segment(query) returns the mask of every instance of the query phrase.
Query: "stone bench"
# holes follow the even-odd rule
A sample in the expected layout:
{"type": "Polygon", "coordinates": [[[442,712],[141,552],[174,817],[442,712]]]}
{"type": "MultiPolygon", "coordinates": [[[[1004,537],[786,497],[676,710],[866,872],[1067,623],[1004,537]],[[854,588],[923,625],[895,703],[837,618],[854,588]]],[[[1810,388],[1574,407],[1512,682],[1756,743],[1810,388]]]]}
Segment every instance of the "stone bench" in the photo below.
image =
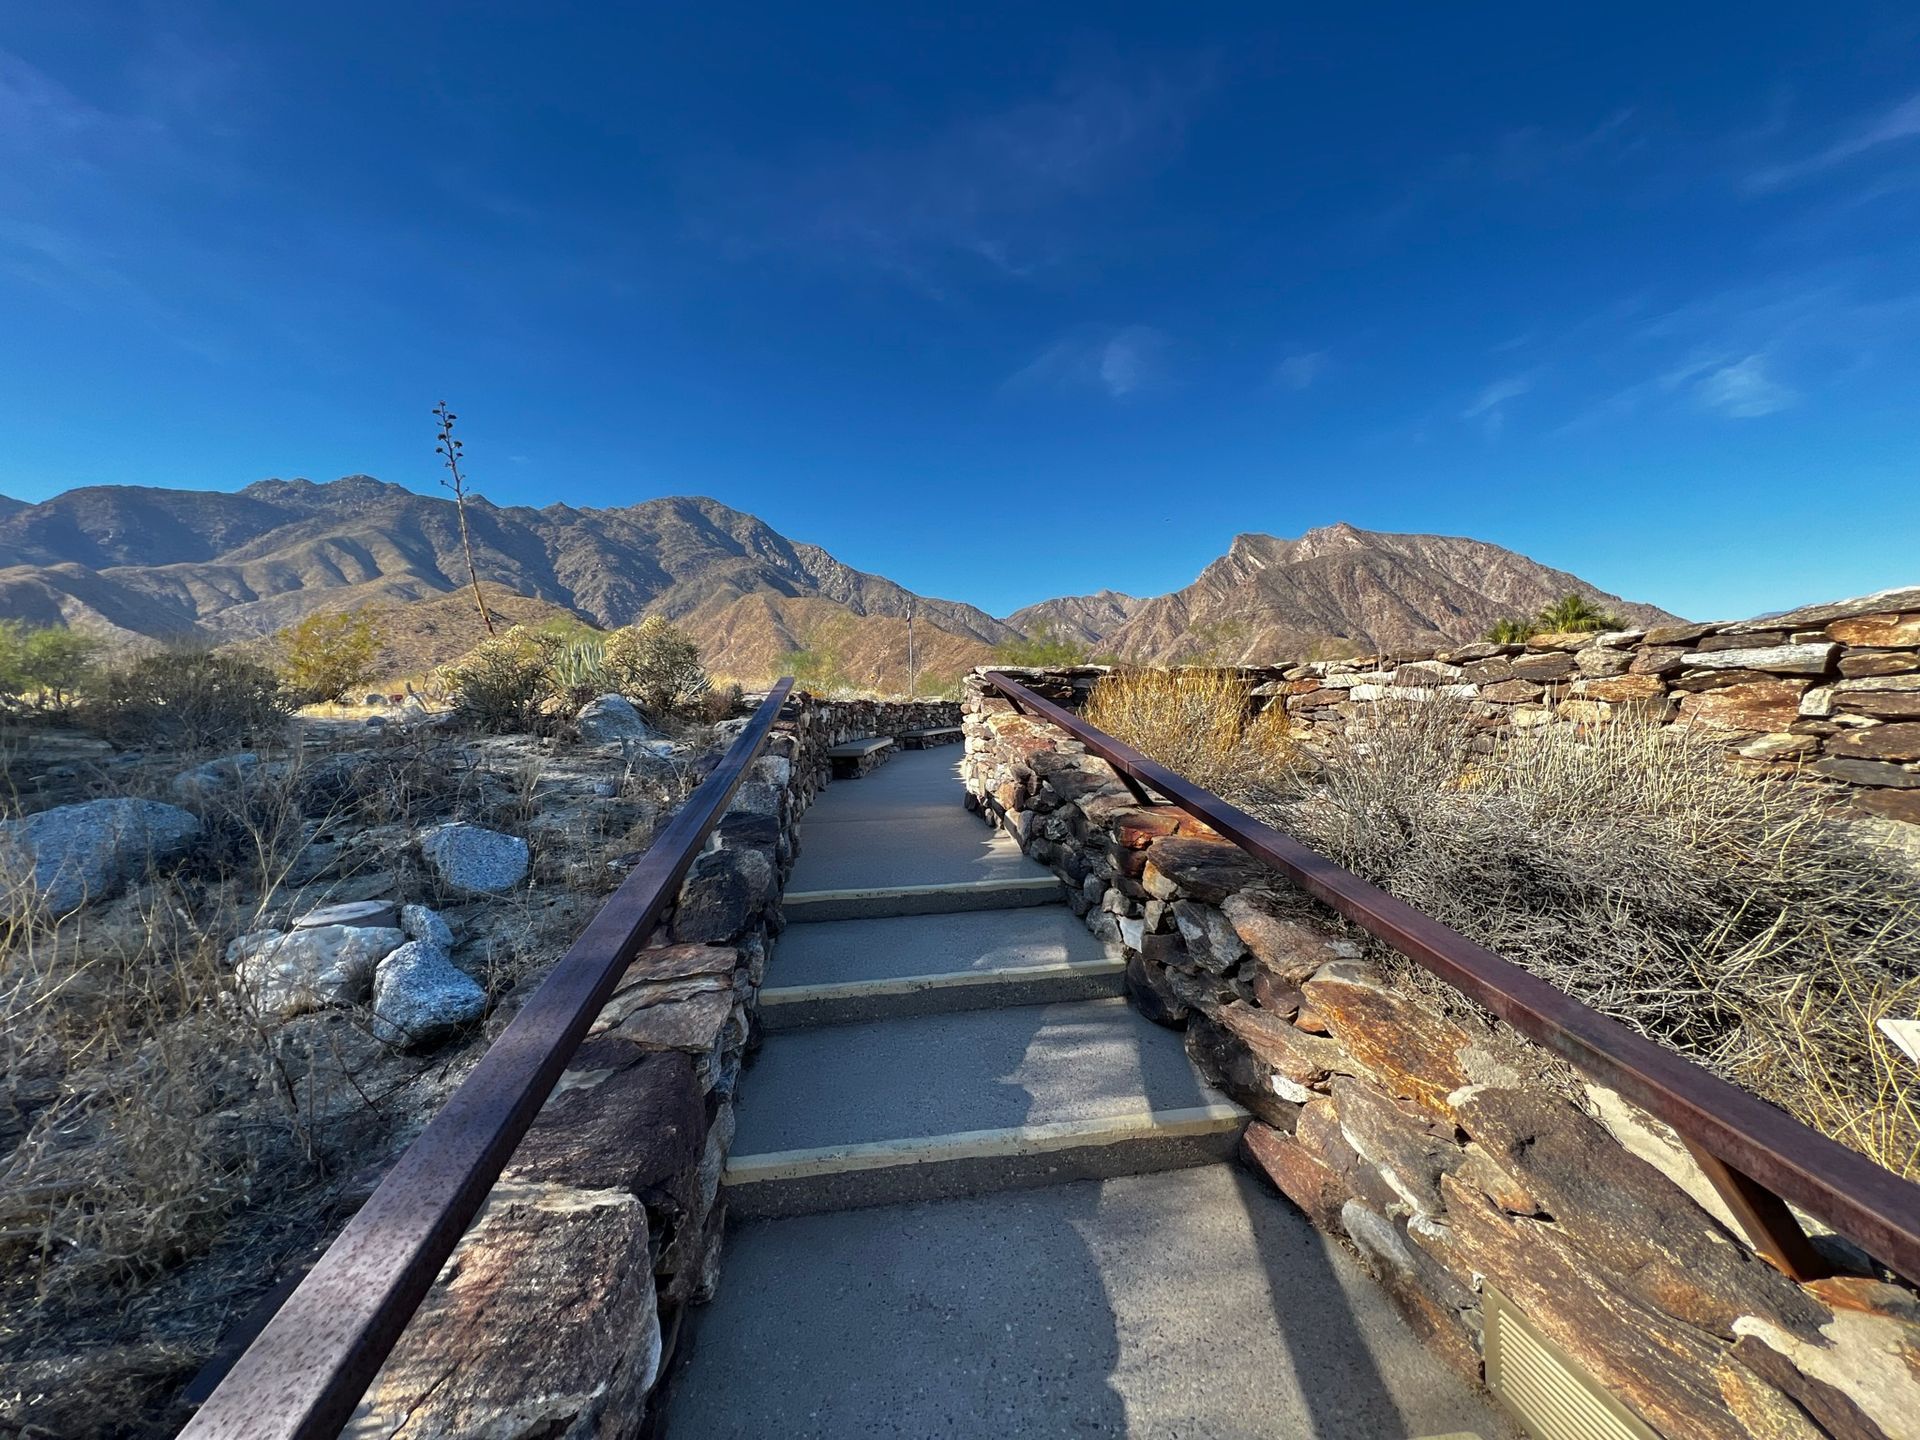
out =
{"type": "Polygon", "coordinates": [[[878,736],[844,742],[828,748],[825,754],[830,763],[832,777],[839,779],[862,777],[890,757],[896,745],[890,737],[878,736]]]}
{"type": "Polygon", "coordinates": [[[921,749],[936,745],[960,742],[963,738],[963,730],[957,726],[937,726],[909,730],[901,733],[897,739],[904,749],[921,749]]]}

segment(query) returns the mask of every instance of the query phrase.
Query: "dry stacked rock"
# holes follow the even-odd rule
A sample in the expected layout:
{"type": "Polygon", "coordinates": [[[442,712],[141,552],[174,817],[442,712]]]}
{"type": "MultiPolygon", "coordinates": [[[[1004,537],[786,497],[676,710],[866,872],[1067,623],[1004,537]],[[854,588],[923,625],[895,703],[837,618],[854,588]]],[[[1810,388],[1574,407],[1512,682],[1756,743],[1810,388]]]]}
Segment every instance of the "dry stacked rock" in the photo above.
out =
{"type": "Polygon", "coordinates": [[[1263,700],[1284,704],[1301,739],[1324,742],[1347,736],[1376,702],[1449,700],[1465,705],[1487,748],[1517,731],[1605,724],[1624,714],[1723,731],[1731,749],[1750,768],[1831,782],[1864,814],[1920,823],[1920,588],[1909,588],[1733,623],[1677,625],[1597,634],[1545,634],[1521,644],[1480,643],[1437,654],[1311,663],[1249,671],[1263,700]]]}
{"type": "MultiPolygon", "coordinates": [[[[1175,807],[1140,803],[1107,763],[1049,724],[1020,714],[973,676],[965,700],[967,803],[1063,879],[1073,907],[1097,935],[1127,947],[1129,998],[1151,1020],[1184,1029],[1188,1051],[1211,1080],[1254,1114],[1243,1156],[1320,1228],[1349,1242],[1425,1339],[1471,1378],[1481,1378],[1484,1289],[1494,1287],[1659,1433],[1675,1437],[1920,1437],[1920,1300],[1835,1241],[1836,1277],[1798,1285],[1756,1257],[1674,1135],[1610,1090],[1571,1087],[1534,1047],[1368,965],[1333,913],[1175,807]]],[[[1632,677],[1638,657],[1670,648],[1678,659],[1662,683],[1704,673],[1738,675],[1735,686],[1783,687],[1761,733],[1806,734],[1823,741],[1870,725],[1797,733],[1806,695],[1915,693],[1839,688],[1857,675],[1863,651],[1839,637],[1800,638],[1851,616],[1801,616],[1768,633],[1692,626],[1684,647],[1600,637],[1395,667],[1390,684],[1378,667],[1300,666],[1289,697],[1336,696],[1301,713],[1367,704],[1347,693],[1363,685],[1407,693],[1482,686],[1462,701],[1538,712],[1545,723],[1604,724],[1604,713],[1561,712],[1578,680],[1632,677]],[[1531,671],[1557,670],[1567,699],[1511,689],[1507,700],[1480,697],[1520,677],[1467,679],[1466,668],[1496,659],[1531,671]],[[1704,647],[1712,635],[1757,633],[1768,643],[1704,647]],[[1737,664],[1688,658],[1745,653],[1737,664]]],[[[1099,672],[1023,672],[1023,679],[1063,704],[1084,693],[1099,672]]],[[[1876,638],[1905,633],[1897,616],[1873,621],[1876,638]]],[[[1883,667],[1913,652],[1879,645],[1883,667]]],[[[1920,684],[1920,670],[1886,671],[1920,684]]],[[[1714,695],[1720,686],[1662,694],[1714,695]]]]}

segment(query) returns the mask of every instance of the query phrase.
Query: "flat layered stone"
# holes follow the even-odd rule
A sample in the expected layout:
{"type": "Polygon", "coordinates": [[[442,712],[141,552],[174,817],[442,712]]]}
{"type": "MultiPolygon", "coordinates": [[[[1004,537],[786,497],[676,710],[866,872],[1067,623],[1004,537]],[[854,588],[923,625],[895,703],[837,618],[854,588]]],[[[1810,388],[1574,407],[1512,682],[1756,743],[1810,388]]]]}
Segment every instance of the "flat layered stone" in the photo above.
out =
{"type": "Polygon", "coordinates": [[[406,1327],[342,1434],[350,1440],[541,1440],[560,1435],[589,1436],[630,1433],[637,1428],[660,1365],[662,1349],[646,1210],[637,1198],[621,1192],[501,1182],[406,1327]]]}
{"type": "Polygon", "coordinates": [[[1242,1041],[1256,1058],[1300,1087],[1325,1086],[1335,1072],[1364,1072],[1335,1040],[1301,1031],[1282,1019],[1243,1003],[1220,1006],[1215,1017],[1218,1023],[1242,1041]]]}
{"type": "Polygon", "coordinates": [[[1865,1416],[1894,1440],[1920,1440],[1920,1301],[1909,1291],[1866,1277],[1838,1276],[1810,1282],[1805,1289],[1831,1314],[1813,1340],[1789,1333],[1759,1316],[1748,1316],[1735,1323],[1739,1335],[1759,1340],[1788,1360],[1801,1374],[1841,1392],[1865,1416]]]}
{"type": "Polygon", "coordinates": [[[1843,654],[1838,663],[1840,676],[1847,678],[1875,677],[1902,674],[1920,671],[1920,652],[1911,650],[1877,652],[1871,651],[1843,654]]]}
{"type": "Polygon", "coordinates": [[[1429,1255],[1410,1242],[1405,1224],[1381,1215],[1356,1200],[1349,1200],[1341,1208],[1341,1227],[1363,1259],[1367,1269],[1386,1290],[1417,1335],[1458,1373],[1477,1383],[1481,1377],[1481,1358],[1477,1333],[1462,1320],[1463,1312],[1478,1307],[1478,1296],[1453,1277],[1429,1255]]]}
{"type": "Polygon", "coordinates": [[[1566,1102],[1531,1089],[1476,1086],[1455,1095],[1453,1104],[1458,1123],[1501,1169],[1507,1170],[1556,1222],[1560,1231],[1636,1298],[1702,1330],[1729,1337],[1740,1315],[1761,1313],[1799,1334],[1814,1335],[1823,1314],[1803,1291],[1750,1251],[1729,1241],[1721,1227],[1653,1166],[1626,1151],[1600,1126],[1566,1102]]]}
{"type": "Polygon", "coordinates": [[[1920,587],[1907,587],[1825,604],[1812,605],[1778,615],[1719,627],[1730,633],[1743,633],[1755,630],[1772,629],[1804,630],[1825,626],[1836,620],[1866,615],[1920,611],[1920,587]]]}
{"type": "Polygon", "coordinates": [[[1845,731],[1830,738],[1826,745],[1827,755],[1899,762],[1920,760],[1920,723],[1890,723],[1845,731]]]}
{"type": "Polygon", "coordinates": [[[1295,989],[1320,968],[1343,957],[1335,938],[1300,919],[1272,895],[1258,891],[1243,891],[1227,897],[1219,908],[1259,966],[1295,989]]]}
{"type": "Polygon", "coordinates": [[[1343,1135],[1355,1154],[1375,1169],[1403,1203],[1401,1213],[1438,1217],[1444,1209],[1438,1186],[1440,1175],[1458,1167],[1463,1157],[1451,1125],[1436,1122],[1423,1110],[1401,1104],[1372,1083],[1339,1075],[1331,1080],[1329,1087],[1343,1135]]]}
{"type": "Polygon", "coordinates": [[[1483,686],[1481,693],[1481,699],[1503,704],[1520,703],[1537,699],[1545,692],[1540,684],[1527,680],[1514,678],[1483,686]]]}
{"type": "Polygon", "coordinates": [[[1809,768],[1817,775],[1855,785],[1899,789],[1920,789],[1920,772],[1910,771],[1893,762],[1840,756],[1824,756],[1809,768]]]}
{"type": "Polygon", "coordinates": [[[1750,670],[1773,674],[1824,675],[1831,667],[1839,646],[1829,642],[1694,651],[1683,656],[1683,664],[1693,668],[1750,670]]]}
{"type": "Polygon", "coordinates": [[[1337,1235],[1341,1234],[1341,1211],[1350,1196],[1338,1173],[1323,1160],[1307,1151],[1291,1135],[1256,1120],[1248,1125],[1242,1137],[1242,1157],[1300,1209],[1318,1229],[1337,1235]]]}
{"type": "Polygon", "coordinates": [[[1446,1097],[1470,1082],[1462,1056],[1472,1042],[1468,1035],[1450,1020],[1391,990],[1377,972],[1356,964],[1341,962],[1326,966],[1301,987],[1306,998],[1325,1019],[1337,1041],[1362,1068],[1392,1093],[1411,1100],[1442,1121],[1451,1122],[1452,1112],[1446,1097]]]}
{"type": "Polygon", "coordinates": [[[1565,652],[1551,651],[1546,653],[1525,655],[1514,658],[1511,663],[1513,674],[1519,678],[1536,681],[1550,681],[1568,678],[1575,672],[1573,656],[1565,652]]]}
{"type": "Polygon", "coordinates": [[[1648,647],[1663,647],[1687,645],[1715,632],[1721,628],[1718,624],[1681,624],[1651,627],[1645,632],[1644,641],[1648,647]]]}
{"type": "Polygon", "coordinates": [[[1714,1372],[1725,1350],[1721,1341],[1640,1301],[1609,1284],[1552,1223],[1503,1215],[1488,1199],[1449,1175],[1441,1180],[1450,1238],[1464,1260],[1496,1287],[1579,1366],[1661,1433],[1690,1440],[1753,1440],[1746,1428],[1726,1409],[1714,1372]]]}
{"type": "Polygon", "coordinates": [[[1154,898],[1171,899],[1180,894],[1216,907],[1237,892],[1273,880],[1273,872],[1231,842],[1182,835],[1160,840],[1153,845],[1143,879],[1154,898]]]}
{"type": "Polygon", "coordinates": [[[691,1059],[686,1054],[651,1052],[620,1036],[602,1035],[584,1041],[503,1172],[505,1179],[631,1193],[656,1214],[676,1215],[687,1209],[692,1198],[690,1188],[708,1131],[705,1105],[691,1059]]]}
{"type": "Polygon", "coordinates": [[[1662,676],[1677,675],[1684,667],[1684,660],[1687,650],[1682,646],[1657,646],[1643,649],[1636,653],[1628,668],[1629,673],[1662,676]]]}
{"type": "Polygon", "coordinates": [[[1808,687],[1805,681],[1772,679],[1731,685],[1720,689],[1686,694],[1681,701],[1680,715],[1683,722],[1697,723],[1715,728],[1762,733],[1785,731],[1799,716],[1800,698],[1808,687]]]}
{"type": "Polygon", "coordinates": [[[1666,687],[1659,677],[1647,674],[1620,674],[1609,677],[1575,682],[1575,694],[1584,698],[1607,702],[1626,702],[1658,699],[1666,693],[1666,687]]]}
{"type": "Polygon", "coordinates": [[[1883,611],[1839,619],[1827,625],[1824,631],[1831,639],[1849,645],[1867,647],[1920,647],[1920,613],[1892,611],[1883,611]]]}

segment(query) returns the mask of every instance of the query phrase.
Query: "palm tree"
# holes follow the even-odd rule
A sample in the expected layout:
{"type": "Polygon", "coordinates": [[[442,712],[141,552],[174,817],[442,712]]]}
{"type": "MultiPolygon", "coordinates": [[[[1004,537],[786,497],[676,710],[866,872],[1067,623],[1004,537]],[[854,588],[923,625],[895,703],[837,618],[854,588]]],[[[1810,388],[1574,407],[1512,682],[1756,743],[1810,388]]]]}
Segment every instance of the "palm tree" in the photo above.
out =
{"type": "Polygon", "coordinates": [[[1496,621],[1485,634],[1485,640],[1498,644],[1522,644],[1536,631],[1533,623],[1524,619],[1509,617],[1496,621]]]}
{"type": "Polygon", "coordinates": [[[1565,633],[1590,633],[1624,628],[1624,621],[1600,609],[1588,598],[1576,592],[1570,592],[1543,610],[1536,620],[1541,631],[1565,633]]]}

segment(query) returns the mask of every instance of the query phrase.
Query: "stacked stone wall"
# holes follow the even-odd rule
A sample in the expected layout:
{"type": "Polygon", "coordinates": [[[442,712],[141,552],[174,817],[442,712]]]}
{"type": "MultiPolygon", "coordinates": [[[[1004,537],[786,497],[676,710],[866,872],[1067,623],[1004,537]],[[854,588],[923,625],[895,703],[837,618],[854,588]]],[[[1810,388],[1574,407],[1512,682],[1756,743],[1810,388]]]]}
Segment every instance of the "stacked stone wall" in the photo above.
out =
{"type": "MultiPolygon", "coordinates": [[[[652,1423],[657,1388],[685,1307],[710,1299],[717,1281],[725,1216],[720,1179],[734,1131],[733,1097],[746,1053],[757,1040],[757,999],[769,956],[783,925],[779,902],[798,849],[797,822],[829,778],[825,749],[845,739],[960,721],[958,702],[835,701],[795,694],[650,943],[630,965],[477,1218],[379,1375],[346,1435],[362,1440],[450,1440],[463,1436],[629,1435],[652,1423]]],[[[743,719],[721,726],[722,746],[744,729],[743,719]]]]}
{"type": "MultiPolygon", "coordinates": [[[[1242,1157],[1318,1227],[1350,1244],[1425,1340],[1471,1378],[1482,1378],[1487,1290],[1498,1291],[1590,1375],[1669,1440],[1920,1436],[1920,1299],[1852,1247],[1830,1236],[1816,1240],[1837,1268],[1834,1277],[1799,1285],[1757,1258],[1688,1151],[1668,1129],[1609,1090],[1581,1081],[1535,1046],[1483,1017],[1435,981],[1395,980],[1336,915],[1180,810],[1138,803],[1110,766],[1059,729],[1017,712],[974,675],[964,694],[967,803],[1065,881],[1073,908],[1099,937],[1126,947],[1130,1000],[1153,1021],[1182,1029],[1189,1052],[1213,1083],[1252,1111],[1242,1157]]],[[[1739,686],[1786,686],[1762,733],[1794,734],[1806,696],[1911,693],[1844,689],[1840,659],[1906,650],[1838,641],[1821,620],[1821,640],[1782,636],[1780,645],[1820,647],[1818,675],[1766,670],[1744,656],[1739,686]]],[[[1609,716],[1560,710],[1574,695],[1588,648],[1625,655],[1624,676],[1640,654],[1680,648],[1679,678],[1712,665],[1683,657],[1728,650],[1687,650],[1643,636],[1488,652],[1477,659],[1566,661],[1565,700],[1513,699],[1458,698],[1483,705],[1535,705],[1553,723],[1602,724],[1609,716]]],[[[1267,676],[1276,698],[1360,688],[1302,681],[1384,671],[1314,665],[1267,676]]],[[[1071,704],[1101,672],[1087,668],[1021,674],[1041,694],[1071,704]]],[[[1314,710],[1368,703],[1349,694],[1314,710]]],[[[1503,685],[1441,676],[1447,685],[1503,685]]]]}

